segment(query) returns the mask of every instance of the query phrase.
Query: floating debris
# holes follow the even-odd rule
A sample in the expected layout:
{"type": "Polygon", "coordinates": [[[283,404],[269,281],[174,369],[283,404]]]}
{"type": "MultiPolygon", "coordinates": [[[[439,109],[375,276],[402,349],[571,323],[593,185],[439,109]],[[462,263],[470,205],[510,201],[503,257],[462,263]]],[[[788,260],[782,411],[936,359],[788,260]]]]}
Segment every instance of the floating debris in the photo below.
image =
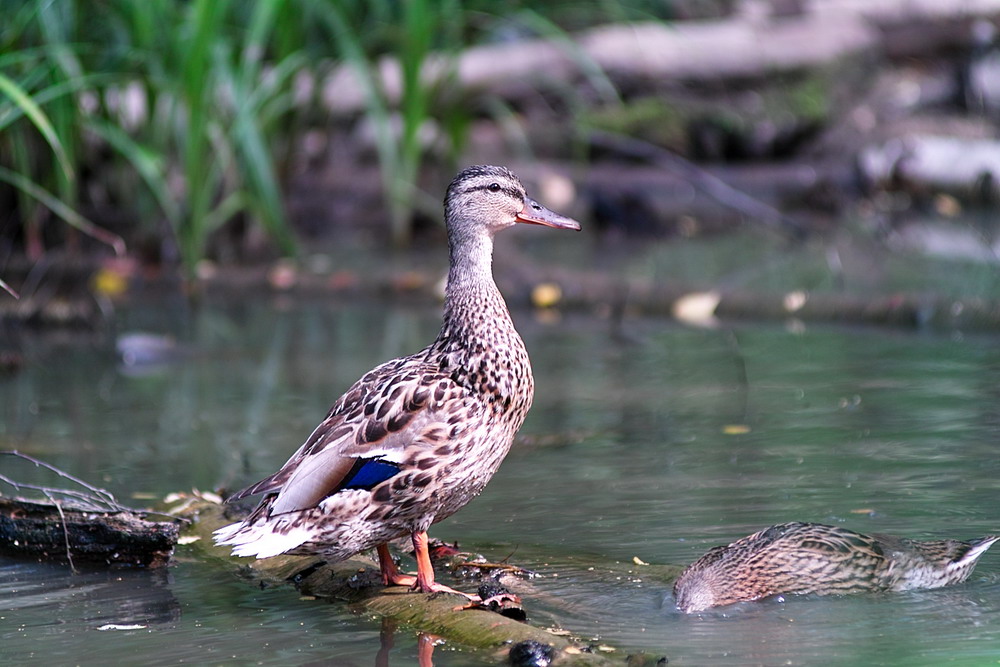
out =
{"type": "Polygon", "coordinates": [[[97,628],[98,631],[126,631],[146,629],[149,626],[142,624],[106,624],[97,628]]]}

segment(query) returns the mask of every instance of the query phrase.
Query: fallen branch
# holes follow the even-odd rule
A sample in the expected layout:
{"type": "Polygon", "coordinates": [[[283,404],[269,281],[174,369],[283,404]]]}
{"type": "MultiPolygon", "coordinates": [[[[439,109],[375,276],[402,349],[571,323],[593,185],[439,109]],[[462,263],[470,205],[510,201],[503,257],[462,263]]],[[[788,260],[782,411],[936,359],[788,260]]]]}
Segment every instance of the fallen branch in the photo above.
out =
{"type": "Polygon", "coordinates": [[[94,486],[52,465],[15,450],[0,451],[0,456],[10,456],[27,462],[37,467],[43,468],[83,488],[83,491],[44,486],[15,481],[6,475],[0,474],[0,482],[5,482],[20,491],[26,489],[39,491],[43,493],[51,500],[53,495],[57,495],[66,497],[76,504],[76,508],[83,511],[106,512],[134,511],[118,503],[112,494],[106,490],[94,486]]]}
{"type": "Polygon", "coordinates": [[[797,236],[804,235],[807,230],[806,225],[771,206],[727,184],[716,176],[678,155],[663,148],[642,140],[602,131],[591,131],[589,138],[592,144],[630,157],[639,158],[681,177],[695,188],[724,206],[738,211],[763,224],[785,228],[797,236]]]}
{"type": "Polygon", "coordinates": [[[176,522],[155,522],[146,519],[146,513],[120,505],[110,492],[94,486],[47,463],[15,450],[0,452],[1,456],[10,456],[47,470],[79,486],[82,490],[18,482],[6,475],[0,474],[0,480],[19,491],[30,490],[41,493],[45,500],[0,496],[0,554],[14,557],[66,561],[75,572],[77,563],[125,566],[161,567],[168,562],[179,537],[176,522]]]}

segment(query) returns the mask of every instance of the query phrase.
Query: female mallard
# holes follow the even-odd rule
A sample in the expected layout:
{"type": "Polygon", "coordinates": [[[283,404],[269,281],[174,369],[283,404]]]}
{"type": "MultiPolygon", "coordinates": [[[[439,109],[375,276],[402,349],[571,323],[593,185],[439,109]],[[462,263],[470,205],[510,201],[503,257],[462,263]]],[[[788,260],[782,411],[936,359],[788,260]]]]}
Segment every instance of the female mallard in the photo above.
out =
{"type": "Polygon", "coordinates": [[[673,587],[676,604],[684,612],[694,612],[742,601],[752,601],[779,594],[841,594],[882,591],[902,591],[921,588],[938,588],[962,582],[971,574],[979,558],[1000,536],[994,535],[968,541],[949,540],[919,541],[879,534],[870,536],[835,526],[796,522],[776,525],[725,546],[715,547],[683,571],[673,587]]]}
{"type": "Polygon", "coordinates": [[[435,341],[419,352],[381,364],[362,377],[336,401],[324,420],[278,472],[234,495],[231,500],[264,493],[261,503],[244,521],[216,530],[215,543],[232,546],[234,555],[264,558],[283,553],[316,554],[333,563],[376,546],[383,582],[426,592],[457,592],[435,581],[427,547],[427,528],[452,514],[480,493],[504,460],[533,400],[533,380],[528,356],[492,276],[493,234],[521,222],[579,231],[578,222],[550,211],[527,197],[519,179],[505,167],[475,166],[462,171],[450,184],[444,202],[450,257],[442,327],[435,341]],[[399,574],[386,543],[409,533],[417,562],[417,577],[399,574]]]}

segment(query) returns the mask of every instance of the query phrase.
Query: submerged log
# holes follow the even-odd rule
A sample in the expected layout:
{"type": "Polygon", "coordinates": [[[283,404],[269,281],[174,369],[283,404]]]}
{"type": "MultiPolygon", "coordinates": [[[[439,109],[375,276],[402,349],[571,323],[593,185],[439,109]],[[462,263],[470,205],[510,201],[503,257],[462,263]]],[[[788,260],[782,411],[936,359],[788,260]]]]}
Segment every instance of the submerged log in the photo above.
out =
{"type": "Polygon", "coordinates": [[[19,498],[0,497],[0,554],[13,557],[61,561],[73,564],[97,564],[115,566],[161,567],[167,564],[178,539],[177,523],[149,521],[140,514],[132,511],[96,511],[76,506],[70,503],[47,503],[19,498]]]}
{"type": "MultiPolygon", "coordinates": [[[[552,647],[553,665],[586,666],[620,665],[624,660],[619,652],[613,660],[570,636],[554,635],[544,629],[482,609],[461,609],[467,600],[452,594],[414,594],[404,587],[383,587],[376,564],[362,555],[340,563],[327,564],[315,557],[283,555],[260,560],[231,557],[229,548],[216,546],[212,540],[212,531],[232,521],[225,516],[223,506],[198,499],[181,512],[195,520],[187,531],[194,540],[192,546],[208,556],[224,561],[260,586],[294,584],[303,595],[350,603],[352,608],[403,623],[418,631],[432,634],[469,648],[496,651],[503,660],[512,647],[527,642],[535,642],[552,647]]],[[[656,664],[657,657],[636,655],[631,664],[656,664]]]]}

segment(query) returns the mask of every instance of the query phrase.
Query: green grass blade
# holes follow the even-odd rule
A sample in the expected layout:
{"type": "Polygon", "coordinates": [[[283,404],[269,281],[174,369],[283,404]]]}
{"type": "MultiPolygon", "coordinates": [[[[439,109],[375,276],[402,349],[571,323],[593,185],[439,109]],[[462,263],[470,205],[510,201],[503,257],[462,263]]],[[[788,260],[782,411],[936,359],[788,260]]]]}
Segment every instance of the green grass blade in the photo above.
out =
{"type": "Polygon", "coordinates": [[[601,97],[608,102],[621,103],[621,98],[617,89],[602,67],[577,44],[568,33],[550,20],[535,11],[525,10],[518,16],[526,25],[541,36],[562,48],[576,63],[584,75],[601,97]]]}
{"type": "Polygon", "coordinates": [[[379,82],[379,75],[370,64],[362,46],[362,37],[353,30],[337,5],[331,4],[316,4],[315,9],[334,37],[342,58],[351,66],[364,92],[367,103],[366,109],[372,119],[376,132],[376,144],[381,159],[396,162],[396,152],[389,122],[387,104],[379,82]]]}
{"type": "Polygon", "coordinates": [[[198,0],[189,5],[185,25],[177,28],[194,35],[186,42],[180,80],[185,114],[187,123],[183,131],[183,163],[188,195],[188,210],[186,218],[178,231],[184,260],[190,270],[201,256],[207,232],[204,228],[205,217],[211,208],[212,199],[215,195],[215,179],[211,178],[209,171],[214,160],[209,140],[213,119],[214,87],[209,85],[212,74],[212,50],[225,48],[224,40],[220,40],[222,22],[228,3],[218,0],[198,0]]]}
{"type": "MultiPolygon", "coordinates": [[[[285,219],[281,195],[278,187],[272,159],[258,121],[256,104],[243,103],[238,108],[232,130],[232,140],[239,157],[238,166],[256,203],[255,210],[267,230],[279,244],[284,253],[295,254],[296,246],[285,219]]],[[[242,91],[234,73],[223,58],[218,58],[216,66],[225,84],[231,87],[239,97],[242,91]]]]}
{"type": "MultiPolygon", "coordinates": [[[[88,89],[119,80],[120,76],[112,74],[92,74],[82,76],[73,80],[65,80],[47,87],[33,92],[31,98],[37,106],[41,107],[52,101],[84,89],[88,89]]],[[[25,111],[23,107],[15,105],[11,105],[0,114],[0,132],[18,119],[25,116],[25,111]]],[[[22,80],[22,89],[24,88],[22,80]]]]}
{"type": "Polygon", "coordinates": [[[0,73],[0,92],[6,94],[40,132],[55,154],[68,181],[73,178],[73,170],[64,148],[52,124],[47,116],[34,100],[14,81],[0,73]]]}
{"type": "Polygon", "coordinates": [[[0,181],[4,181],[33,198],[37,200],[48,208],[56,215],[81,232],[99,241],[108,245],[120,256],[125,255],[126,249],[124,240],[119,236],[100,227],[82,215],[51,193],[21,174],[0,166],[0,181]]]}
{"type": "Polygon", "coordinates": [[[247,198],[244,191],[237,191],[230,194],[221,201],[215,207],[205,218],[205,226],[208,231],[213,231],[217,229],[227,221],[239,213],[248,209],[247,198]]]}
{"type": "Polygon", "coordinates": [[[240,69],[240,79],[241,87],[245,90],[251,89],[255,83],[259,83],[260,76],[260,65],[264,57],[270,34],[274,27],[277,14],[284,0],[259,0],[254,4],[241,56],[240,69]]]}
{"type": "Polygon", "coordinates": [[[164,160],[162,155],[138,143],[117,125],[100,119],[95,119],[87,126],[103,139],[132,165],[145,183],[170,222],[175,228],[181,218],[181,211],[169,191],[164,170],[164,160]]]}

